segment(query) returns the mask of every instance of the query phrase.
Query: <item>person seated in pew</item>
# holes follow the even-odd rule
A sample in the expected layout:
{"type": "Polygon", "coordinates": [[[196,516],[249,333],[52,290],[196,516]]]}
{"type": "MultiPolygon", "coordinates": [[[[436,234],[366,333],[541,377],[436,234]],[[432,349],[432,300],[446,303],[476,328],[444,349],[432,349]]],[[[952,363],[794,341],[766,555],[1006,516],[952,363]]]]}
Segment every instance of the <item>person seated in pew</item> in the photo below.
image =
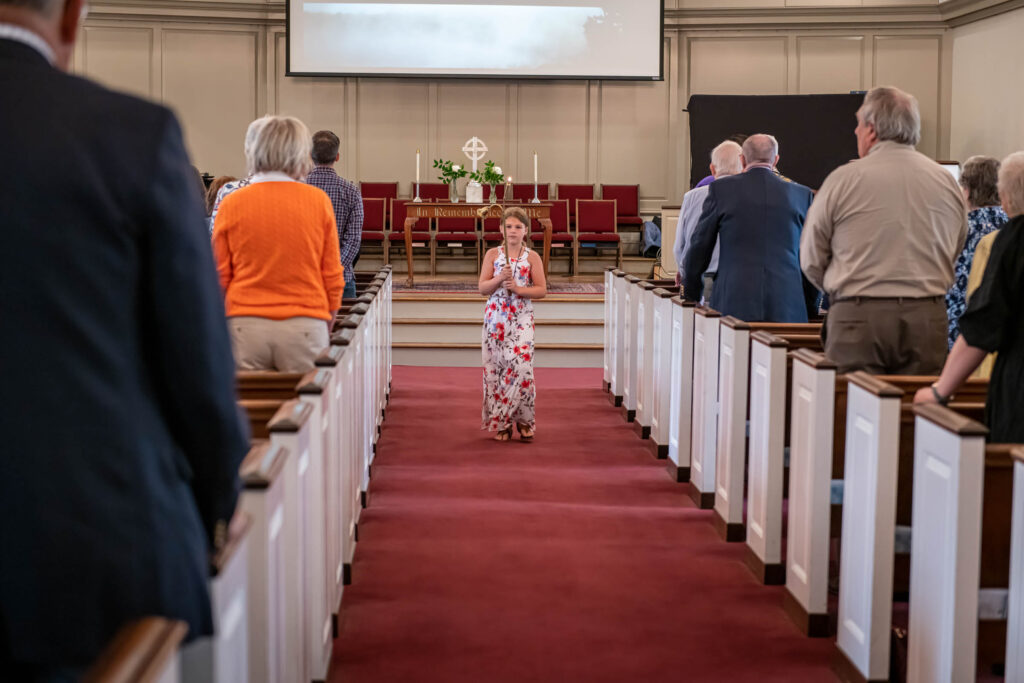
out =
{"type": "Polygon", "coordinates": [[[921,390],[914,396],[917,403],[935,402],[945,404],[988,353],[998,351],[986,403],[986,422],[990,431],[989,440],[996,443],[1024,443],[1024,421],[1021,417],[1021,407],[1024,396],[1024,308],[1021,297],[1024,287],[1024,151],[1013,153],[1003,160],[999,173],[998,188],[1002,205],[1010,220],[996,233],[991,255],[979,288],[972,296],[960,321],[960,334],[951,351],[939,378],[932,386],[921,390]]]}
{"type": "Polygon", "coordinates": [[[76,681],[123,624],[149,614],[186,622],[190,639],[213,633],[209,587],[209,557],[217,550],[235,508],[240,486],[238,468],[248,449],[248,431],[236,412],[234,367],[199,189],[174,113],[159,104],[109,90],[68,72],[85,7],[82,0],[0,0],[0,127],[4,132],[0,160],[9,171],[1,184],[0,259],[0,540],[0,681],[76,681]]]}
{"type": "Polygon", "coordinates": [[[937,374],[947,354],[947,320],[945,296],[954,280],[953,265],[963,246],[967,232],[966,208],[962,194],[951,174],[915,149],[922,136],[918,103],[913,96],[893,87],[877,87],[868,92],[857,114],[856,134],[859,158],[828,174],[809,211],[800,246],[800,262],[807,279],[829,296],[830,306],[822,333],[826,357],[837,364],[839,374],[862,370],[872,374],[937,374]]]}
{"type": "Polygon", "coordinates": [[[213,244],[227,311],[236,367],[242,370],[275,370],[283,372],[304,372],[312,369],[317,356],[329,345],[330,324],[341,302],[344,282],[334,210],[329,197],[320,189],[303,182],[312,166],[312,139],[304,123],[292,117],[270,116],[253,123],[255,134],[247,136],[245,150],[251,178],[248,184],[229,195],[221,205],[215,222],[213,244]]]}
{"type": "Polygon", "coordinates": [[[747,138],[740,149],[744,173],[717,180],[709,186],[701,215],[682,263],[684,296],[699,301],[703,287],[700,279],[712,260],[716,242],[720,242],[719,263],[712,290],[710,306],[724,315],[730,315],[745,321],[807,323],[809,310],[814,309],[818,294],[803,278],[799,263],[800,231],[814,195],[809,188],[781,178],[773,171],[779,159],[777,140],[771,135],[755,134],[747,138]]]}
{"type": "Polygon", "coordinates": [[[1009,219],[1000,205],[997,186],[999,163],[994,157],[974,156],[965,161],[958,181],[968,207],[968,232],[964,246],[954,265],[955,277],[954,284],[946,295],[948,323],[948,347],[952,347],[959,334],[959,319],[966,308],[968,281],[976,248],[983,237],[999,229],[1009,219]]]}
{"type": "Polygon", "coordinates": [[[210,184],[205,193],[206,211],[208,231],[212,235],[214,219],[214,207],[217,201],[220,190],[229,183],[236,182],[239,180],[232,176],[217,176],[210,184]]]}
{"type": "MultiPolygon", "coordinates": [[[[697,226],[708,191],[708,184],[700,185],[684,194],[678,221],[673,250],[679,269],[676,274],[676,284],[681,285],[684,278],[682,267],[687,249],[693,232],[697,226]]],[[[727,139],[715,147],[711,154],[710,170],[714,179],[735,175],[743,171],[743,165],[741,159],[742,150],[740,144],[727,139]]],[[[703,288],[701,299],[710,301],[711,287],[718,266],[720,246],[717,239],[706,272],[702,274],[703,288]]]]}

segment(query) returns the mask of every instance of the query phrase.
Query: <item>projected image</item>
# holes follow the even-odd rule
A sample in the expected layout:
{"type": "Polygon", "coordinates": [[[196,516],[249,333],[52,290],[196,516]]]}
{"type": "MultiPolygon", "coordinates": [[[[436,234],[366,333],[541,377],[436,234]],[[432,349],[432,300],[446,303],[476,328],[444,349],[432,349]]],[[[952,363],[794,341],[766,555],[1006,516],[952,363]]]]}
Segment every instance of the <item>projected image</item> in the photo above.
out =
{"type": "Polygon", "coordinates": [[[617,77],[652,78],[660,77],[660,3],[601,0],[571,4],[572,0],[531,4],[503,4],[411,2],[401,3],[292,0],[289,31],[292,73],[422,74],[617,77]]]}

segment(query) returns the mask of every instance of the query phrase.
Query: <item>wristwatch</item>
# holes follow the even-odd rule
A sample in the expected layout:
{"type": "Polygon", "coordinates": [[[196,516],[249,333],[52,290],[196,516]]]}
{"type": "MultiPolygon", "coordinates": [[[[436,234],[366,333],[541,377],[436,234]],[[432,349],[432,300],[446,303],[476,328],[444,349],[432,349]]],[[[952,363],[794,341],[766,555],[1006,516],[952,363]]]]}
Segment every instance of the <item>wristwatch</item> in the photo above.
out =
{"type": "Polygon", "coordinates": [[[937,383],[933,383],[930,387],[933,396],[935,400],[939,405],[946,406],[949,402],[951,396],[944,396],[939,393],[936,387],[937,383]]]}

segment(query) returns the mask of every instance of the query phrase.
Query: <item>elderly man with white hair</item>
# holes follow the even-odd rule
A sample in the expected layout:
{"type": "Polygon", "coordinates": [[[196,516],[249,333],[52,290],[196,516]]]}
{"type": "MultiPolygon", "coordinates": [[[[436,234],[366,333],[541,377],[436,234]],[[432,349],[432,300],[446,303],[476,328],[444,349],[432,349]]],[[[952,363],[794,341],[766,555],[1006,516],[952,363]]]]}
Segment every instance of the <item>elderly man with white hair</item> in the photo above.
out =
{"type": "MultiPolygon", "coordinates": [[[[679,269],[676,276],[676,283],[681,285],[684,275],[682,265],[693,232],[697,225],[708,191],[708,184],[689,190],[683,197],[673,250],[679,269]]],[[[710,167],[711,175],[716,179],[738,174],[743,170],[740,145],[732,140],[726,140],[712,150],[710,167]]],[[[720,247],[717,240],[710,261],[704,274],[704,298],[710,298],[710,282],[717,271],[720,247]]]]}
{"type": "Polygon", "coordinates": [[[773,170],[779,159],[777,141],[771,135],[756,134],[746,138],[741,150],[741,160],[745,169],[743,173],[719,179],[711,184],[697,225],[682,263],[684,296],[698,299],[702,290],[701,275],[709,267],[716,244],[720,242],[719,261],[709,304],[712,308],[745,321],[806,322],[817,295],[803,280],[799,262],[799,241],[803,222],[813,197],[810,189],[779,177],[773,170]]]}
{"type": "Polygon", "coordinates": [[[870,90],[857,114],[856,134],[860,158],[842,166],[827,176],[810,211],[801,242],[801,264],[808,279],[830,296],[831,306],[823,331],[825,354],[844,373],[860,369],[873,374],[935,374],[941,368],[947,352],[945,296],[954,280],[954,265],[967,235],[966,205],[954,177],[914,148],[920,142],[920,114],[915,97],[890,86],[870,90]]]}
{"type": "Polygon", "coordinates": [[[1024,308],[1020,294],[1024,289],[1024,151],[1012,154],[1003,160],[999,170],[998,189],[1002,205],[1010,219],[996,235],[981,285],[970,297],[966,311],[960,319],[960,335],[955,342],[939,378],[932,386],[919,391],[915,398],[918,403],[936,402],[945,405],[960,386],[990,352],[998,352],[991,379],[986,406],[986,421],[990,431],[989,440],[995,442],[1024,443],[1024,421],[1020,420],[1021,391],[1024,386],[1024,308]]]}

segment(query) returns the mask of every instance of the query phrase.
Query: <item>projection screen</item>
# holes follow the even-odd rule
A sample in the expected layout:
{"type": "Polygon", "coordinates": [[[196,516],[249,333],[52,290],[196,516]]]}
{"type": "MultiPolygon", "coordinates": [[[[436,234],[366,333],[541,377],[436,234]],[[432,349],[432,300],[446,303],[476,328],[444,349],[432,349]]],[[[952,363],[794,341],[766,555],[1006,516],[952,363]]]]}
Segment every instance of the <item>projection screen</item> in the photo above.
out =
{"type": "Polygon", "coordinates": [[[375,0],[287,0],[288,76],[332,75],[513,78],[564,78],[662,80],[663,0],[540,0],[494,4],[464,0],[388,2],[375,0]]]}

